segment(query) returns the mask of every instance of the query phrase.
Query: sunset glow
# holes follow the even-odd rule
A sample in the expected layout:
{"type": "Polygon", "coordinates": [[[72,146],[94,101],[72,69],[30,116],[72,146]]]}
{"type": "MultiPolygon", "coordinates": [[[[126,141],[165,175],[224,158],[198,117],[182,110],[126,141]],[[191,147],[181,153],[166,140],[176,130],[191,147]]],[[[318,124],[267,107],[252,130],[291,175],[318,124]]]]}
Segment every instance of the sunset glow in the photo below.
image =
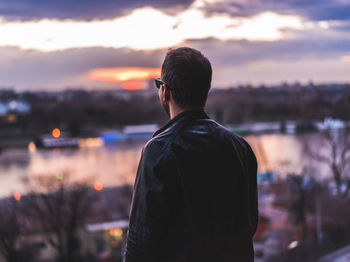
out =
{"type": "Polygon", "coordinates": [[[129,67],[122,68],[103,68],[94,70],[89,73],[88,77],[90,80],[106,82],[120,82],[140,80],[146,80],[160,75],[160,68],[149,68],[129,67]]]}
{"type": "Polygon", "coordinates": [[[152,50],[177,45],[189,39],[196,39],[215,38],[221,40],[276,41],[283,38],[285,29],[303,30],[303,22],[300,16],[294,15],[279,14],[275,12],[265,11],[251,17],[235,17],[228,14],[213,14],[208,17],[201,8],[208,2],[197,0],[187,9],[174,15],[170,15],[152,7],[146,7],[135,9],[128,15],[108,20],[79,21],[71,20],[44,19],[24,22],[0,20],[0,46],[15,46],[25,49],[34,49],[44,51],[52,51],[73,48],[93,47],[97,46],[119,48],[124,47],[139,50],[152,50]],[[162,37],[154,37],[155,32],[162,37]]]}
{"type": "MultiPolygon", "coordinates": [[[[261,85],[274,85],[284,82],[316,83],[327,82],[349,82],[350,47],[350,19],[347,15],[350,8],[350,2],[346,0],[324,1],[269,1],[215,0],[171,1],[121,1],[48,1],[44,2],[26,0],[6,1],[4,8],[0,5],[0,87],[12,87],[19,90],[61,90],[67,88],[106,89],[145,89],[154,87],[150,78],[159,77],[159,70],[154,67],[160,67],[168,49],[186,46],[199,50],[212,62],[213,70],[212,87],[219,88],[246,84],[261,85]]],[[[9,112],[5,120],[9,122],[17,122],[17,115],[9,112]]]]}

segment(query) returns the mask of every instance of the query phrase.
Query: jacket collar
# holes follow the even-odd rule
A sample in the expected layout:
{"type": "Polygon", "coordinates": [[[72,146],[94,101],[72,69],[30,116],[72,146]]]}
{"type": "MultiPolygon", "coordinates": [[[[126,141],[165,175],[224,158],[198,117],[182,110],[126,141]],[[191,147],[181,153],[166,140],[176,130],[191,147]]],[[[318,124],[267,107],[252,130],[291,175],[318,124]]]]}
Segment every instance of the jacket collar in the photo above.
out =
{"type": "Polygon", "coordinates": [[[187,110],[180,113],[173,118],[169,121],[166,124],[156,131],[155,130],[154,134],[151,136],[154,137],[170,127],[174,125],[184,121],[188,119],[209,119],[209,116],[201,109],[194,109],[190,110],[187,110]]]}

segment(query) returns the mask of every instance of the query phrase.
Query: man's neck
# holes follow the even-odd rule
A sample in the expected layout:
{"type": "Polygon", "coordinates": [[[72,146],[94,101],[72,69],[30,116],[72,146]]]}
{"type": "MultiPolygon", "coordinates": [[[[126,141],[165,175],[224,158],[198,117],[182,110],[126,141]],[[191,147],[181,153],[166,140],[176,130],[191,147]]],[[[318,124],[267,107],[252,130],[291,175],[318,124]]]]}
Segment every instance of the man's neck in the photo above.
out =
{"type": "Polygon", "coordinates": [[[172,119],[177,115],[185,111],[184,109],[178,107],[174,107],[170,106],[170,119],[172,119]]]}
{"type": "Polygon", "coordinates": [[[191,107],[181,108],[177,106],[171,106],[171,104],[169,108],[170,114],[170,119],[172,119],[177,115],[185,111],[197,109],[201,109],[204,110],[204,107],[191,107]]]}

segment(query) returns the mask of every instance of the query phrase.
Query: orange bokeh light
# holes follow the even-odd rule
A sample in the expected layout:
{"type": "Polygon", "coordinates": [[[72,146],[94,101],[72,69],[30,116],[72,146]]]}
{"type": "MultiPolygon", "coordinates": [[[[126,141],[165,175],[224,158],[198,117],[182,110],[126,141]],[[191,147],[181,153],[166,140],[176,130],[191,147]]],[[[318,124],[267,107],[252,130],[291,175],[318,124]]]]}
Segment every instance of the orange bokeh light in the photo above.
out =
{"type": "Polygon", "coordinates": [[[122,237],[123,233],[123,230],[120,228],[113,228],[109,230],[109,234],[110,234],[116,237],[122,237]]]}
{"type": "Polygon", "coordinates": [[[94,189],[97,191],[101,191],[103,188],[103,184],[99,182],[96,182],[94,185],[94,189]]]}
{"type": "Polygon", "coordinates": [[[19,201],[21,199],[21,195],[17,190],[14,194],[14,196],[15,200],[19,201]]]}
{"type": "Polygon", "coordinates": [[[60,129],[56,128],[52,130],[52,136],[56,138],[59,138],[61,134],[61,133],[60,129]]]}
{"type": "Polygon", "coordinates": [[[119,82],[139,80],[146,80],[160,75],[160,68],[150,68],[130,67],[125,67],[121,68],[102,68],[93,70],[89,73],[88,77],[90,80],[106,82],[119,82]]]}
{"type": "Polygon", "coordinates": [[[14,114],[10,114],[7,116],[7,120],[10,122],[15,122],[17,120],[17,116],[14,114]]]}

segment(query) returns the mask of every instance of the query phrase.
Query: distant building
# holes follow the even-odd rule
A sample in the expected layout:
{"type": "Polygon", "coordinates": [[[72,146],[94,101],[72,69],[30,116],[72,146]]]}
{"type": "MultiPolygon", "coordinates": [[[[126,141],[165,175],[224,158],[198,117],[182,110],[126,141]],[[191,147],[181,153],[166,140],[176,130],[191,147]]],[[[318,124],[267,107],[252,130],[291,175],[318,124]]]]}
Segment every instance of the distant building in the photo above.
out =
{"type": "Polygon", "coordinates": [[[158,129],[158,125],[156,124],[146,124],[144,125],[133,125],[125,126],[123,129],[123,133],[129,138],[150,138],[154,132],[158,129]]]}
{"type": "Polygon", "coordinates": [[[20,114],[26,114],[30,112],[31,111],[31,107],[28,102],[22,101],[12,100],[7,104],[8,108],[9,111],[12,112],[20,114]]]}
{"type": "Polygon", "coordinates": [[[11,113],[20,114],[26,114],[30,113],[31,109],[31,107],[29,103],[25,101],[15,100],[11,100],[7,102],[0,102],[0,116],[5,116],[11,113]]]}
{"type": "Polygon", "coordinates": [[[8,112],[8,108],[6,103],[2,102],[0,102],[0,116],[6,116],[8,112]]]}
{"type": "Polygon", "coordinates": [[[326,119],[325,117],[323,124],[325,129],[331,129],[333,130],[345,128],[346,126],[345,122],[339,119],[336,119],[328,117],[326,119]]]}

